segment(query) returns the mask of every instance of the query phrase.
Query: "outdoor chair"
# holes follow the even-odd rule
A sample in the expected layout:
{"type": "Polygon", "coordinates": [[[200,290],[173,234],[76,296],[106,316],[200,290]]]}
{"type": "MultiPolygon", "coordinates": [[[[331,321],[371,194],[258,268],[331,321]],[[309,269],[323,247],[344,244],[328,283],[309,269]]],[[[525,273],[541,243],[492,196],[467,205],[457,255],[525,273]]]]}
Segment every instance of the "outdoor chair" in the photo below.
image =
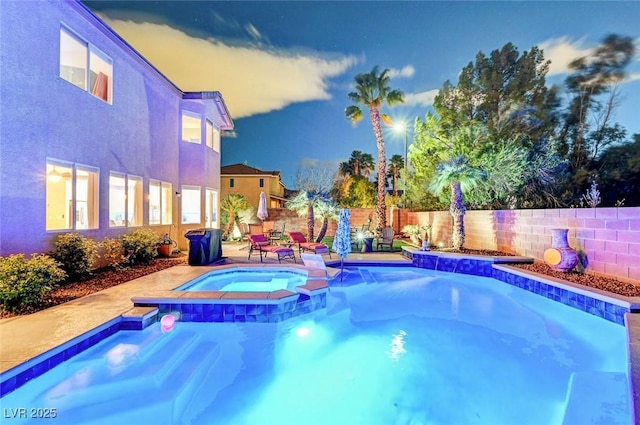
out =
{"type": "Polygon", "coordinates": [[[300,232],[289,232],[289,241],[290,243],[298,246],[299,252],[306,251],[312,252],[315,254],[328,254],[331,259],[331,254],[329,248],[325,244],[307,241],[304,235],[300,232]]]}
{"type": "Polygon", "coordinates": [[[293,259],[294,263],[296,262],[294,251],[291,247],[276,245],[271,245],[267,237],[262,234],[253,234],[249,236],[250,244],[248,260],[250,259],[252,254],[257,253],[260,255],[260,261],[263,262],[263,253],[265,259],[268,253],[275,253],[280,264],[282,259],[293,259]]]}
{"type": "Polygon", "coordinates": [[[386,227],[381,230],[381,236],[377,240],[376,250],[380,250],[380,247],[382,247],[384,251],[384,246],[389,246],[389,250],[393,252],[393,248],[395,232],[393,228],[389,227],[386,227]]]}

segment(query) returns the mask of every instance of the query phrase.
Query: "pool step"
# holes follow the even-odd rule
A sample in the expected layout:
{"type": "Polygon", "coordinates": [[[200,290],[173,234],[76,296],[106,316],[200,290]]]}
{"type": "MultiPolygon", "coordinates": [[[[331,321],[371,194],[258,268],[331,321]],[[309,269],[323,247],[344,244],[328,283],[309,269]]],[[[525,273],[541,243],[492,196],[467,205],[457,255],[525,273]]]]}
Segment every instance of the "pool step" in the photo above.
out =
{"type": "Polygon", "coordinates": [[[563,425],[576,425],[601,423],[614,424],[631,424],[631,418],[628,395],[629,391],[627,374],[617,372],[575,372],[571,375],[567,397],[567,402],[563,425]]]}
{"type": "Polygon", "coordinates": [[[365,269],[360,269],[360,273],[365,283],[370,284],[374,284],[378,283],[376,278],[375,277],[369,270],[365,269]]]}
{"type": "MultiPolygon", "coordinates": [[[[61,391],[48,390],[50,401],[69,413],[80,417],[107,416],[111,414],[115,403],[129,405],[133,411],[147,402],[157,410],[158,405],[149,400],[140,401],[140,395],[155,387],[161,389],[156,392],[156,401],[160,403],[172,404],[174,398],[196,373],[201,359],[216,351],[214,346],[205,351],[200,342],[201,336],[195,332],[177,332],[151,336],[144,343],[144,352],[136,351],[136,345],[127,346],[126,339],[117,343],[109,352],[93,359],[93,365],[86,361],[75,367],[76,371],[65,383],[59,385],[61,391]],[[89,382],[83,383],[83,378],[89,382]]],[[[167,414],[171,414],[172,409],[168,409],[167,414]]]]}

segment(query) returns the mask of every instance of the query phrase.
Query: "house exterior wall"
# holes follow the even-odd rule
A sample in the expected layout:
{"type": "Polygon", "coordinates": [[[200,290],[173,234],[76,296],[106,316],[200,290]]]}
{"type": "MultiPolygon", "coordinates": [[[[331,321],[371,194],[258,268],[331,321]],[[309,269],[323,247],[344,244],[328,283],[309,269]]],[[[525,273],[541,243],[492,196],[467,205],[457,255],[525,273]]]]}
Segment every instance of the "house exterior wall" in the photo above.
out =
{"type": "Polygon", "coordinates": [[[171,183],[173,188],[173,225],[150,226],[160,234],[167,232],[185,248],[188,241],[181,236],[184,232],[180,225],[180,200],[175,194],[184,183],[219,190],[220,154],[206,147],[204,141],[199,145],[180,142],[181,108],[200,111],[218,126],[222,118],[211,99],[184,99],[184,94],[133,50],[81,4],[74,1],[48,1],[40,2],[4,1],[0,3],[1,100],[2,110],[0,122],[0,254],[48,252],[56,235],[70,231],[46,231],[46,161],[52,159],[94,167],[99,170],[99,229],[80,231],[84,235],[99,241],[106,236],[115,237],[135,228],[109,228],[109,173],[115,172],[143,177],[143,224],[148,225],[148,196],[150,178],[171,183]],[[113,62],[112,104],[107,103],[59,77],[60,27],[66,27],[110,57],[113,62]]]}
{"type": "Polygon", "coordinates": [[[280,198],[284,197],[284,188],[280,181],[279,177],[267,174],[262,175],[221,175],[220,179],[221,191],[221,200],[231,193],[236,193],[244,196],[256,211],[257,210],[261,191],[264,191],[267,196],[269,208],[275,208],[282,207],[283,202],[277,199],[271,198],[272,195],[280,198]],[[260,178],[264,179],[264,188],[259,186],[260,178]],[[234,179],[234,187],[230,187],[230,180],[234,179]]]}

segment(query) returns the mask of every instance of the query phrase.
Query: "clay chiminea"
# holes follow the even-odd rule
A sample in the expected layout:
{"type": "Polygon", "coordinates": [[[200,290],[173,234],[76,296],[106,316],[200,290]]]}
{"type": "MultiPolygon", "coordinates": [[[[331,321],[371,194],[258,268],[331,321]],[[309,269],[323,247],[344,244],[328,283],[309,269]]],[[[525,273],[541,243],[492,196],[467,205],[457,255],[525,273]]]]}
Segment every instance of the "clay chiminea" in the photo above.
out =
{"type": "Polygon", "coordinates": [[[568,229],[552,229],[552,247],[544,251],[544,260],[553,269],[564,272],[569,272],[578,264],[579,260],[577,253],[574,249],[569,246],[567,237],[568,229]]]}

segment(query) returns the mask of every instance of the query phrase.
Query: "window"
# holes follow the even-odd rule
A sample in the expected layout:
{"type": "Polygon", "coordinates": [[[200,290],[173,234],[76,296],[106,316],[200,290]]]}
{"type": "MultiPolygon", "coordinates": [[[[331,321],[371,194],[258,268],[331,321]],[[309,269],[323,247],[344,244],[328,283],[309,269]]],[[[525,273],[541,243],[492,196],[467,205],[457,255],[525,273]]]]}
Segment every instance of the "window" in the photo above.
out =
{"type": "Polygon", "coordinates": [[[265,179],[261,178],[259,180],[259,187],[262,188],[264,187],[264,180],[265,179]]]}
{"type": "Polygon", "coordinates": [[[126,226],[126,177],[123,175],[119,175],[114,173],[110,173],[109,180],[109,226],[111,227],[126,226]]]}
{"type": "Polygon", "coordinates": [[[197,224],[201,223],[201,188],[196,186],[182,186],[181,198],[182,200],[182,224],[197,224]]]}
{"type": "Polygon", "coordinates": [[[221,135],[220,131],[217,127],[213,127],[213,150],[216,152],[220,152],[220,141],[221,135]]]}
{"type": "Polygon", "coordinates": [[[182,113],[182,140],[186,142],[201,144],[201,119],[199,115],[184,111],[182,113]]]}
{"type": "Polygon", "coordinates": [[[234,178],[230,178],[229,181],[229,187],[233,188],[235,184],[234,178]]]}
{"type": "Polygon", "coordinates": [[[99,170],[93,167],[52,160],[47,160],[46,169],[46,230],[72,230],[95,229],[99,227],[98,214],[99,210],[98,206],[99,190],[98,182],[99,178],[99,170]]]}
{"type": "Polygon", "coordinates": [[[206,120],[206,146],[213,149],[214,128],[212,122],[208,120],[206,120]]]}
{"type": "Polygon", "coordinates": [[[149,184],[149,225],[172,224],[172,187],[171,183],[156,181],[158,180],[151,180],[149,184]]]}
{"type": "Polygon", "coordinates": [[[219,228],[217,216],[218,206],[218,192],[214,190],[206,188],[205,193],[205,227],[210,228],[219,228]]]}
{"type": "Polygon", "coordinates": [[[113,64],[111,59],[95,47],[77,37],[65,28],[60,28],[60,63],[59,76],[63,79],[69,82],[99,98],[111,104],[112,102],[112,88],[113,64]]]}
{"type": "Polygon", "coordinates": [[[109,227],[129,226],[133,227],[142,225],[142,211],[143,205],[142,196],[142,178],[137,176],[130,176],[112,172],[109,179],[109,227]]]}

